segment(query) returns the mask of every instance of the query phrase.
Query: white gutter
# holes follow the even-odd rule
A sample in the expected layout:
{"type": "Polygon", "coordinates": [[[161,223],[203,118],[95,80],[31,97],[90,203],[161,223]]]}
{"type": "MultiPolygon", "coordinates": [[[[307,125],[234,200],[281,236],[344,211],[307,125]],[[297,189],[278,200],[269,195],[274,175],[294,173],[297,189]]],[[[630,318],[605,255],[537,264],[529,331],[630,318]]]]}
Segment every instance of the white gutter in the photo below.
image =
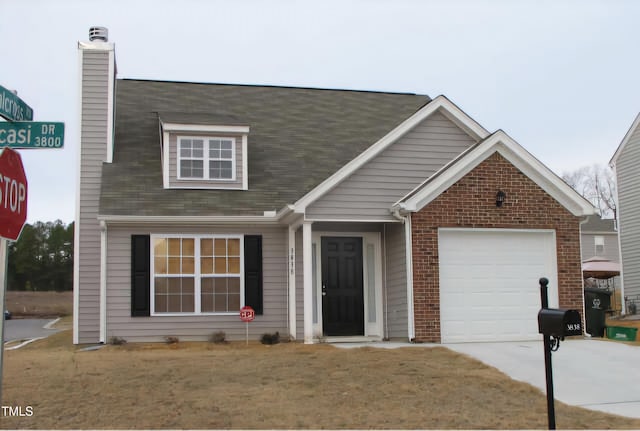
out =
{"type": "Polygon", "coordinates": [[[415,327],[413,285],[412,234],[411,229],[411,213],[407,213],[405,216],[400,213],[404,206],[402,202],[398,205],[394,205],[391,210],[392,215],[403,222],[405,227],[405,251],[406,273],[407,305],[407,312],[408,338],[411,343],[415,338],[415,327]]]}
{"type": "Polygon", "coordinates": [[[107,226],[104,221],[100,221],[100,282],[99,286],[100,296],[99,319],[100,330],[99,339],[99,343],[106,343],[107,306],[106,302],[107,298],[106,290],[107,286],[107,226]]]}

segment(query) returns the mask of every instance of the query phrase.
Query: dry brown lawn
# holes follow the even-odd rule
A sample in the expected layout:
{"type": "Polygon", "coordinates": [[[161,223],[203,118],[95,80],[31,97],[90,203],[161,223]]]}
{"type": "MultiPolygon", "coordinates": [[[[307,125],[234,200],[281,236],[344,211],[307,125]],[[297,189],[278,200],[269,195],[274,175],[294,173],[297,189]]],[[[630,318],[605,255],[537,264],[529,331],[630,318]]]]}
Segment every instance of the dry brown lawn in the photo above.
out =
{"type": "MultiPolygon", "coordinates": [[[[392,429],[542,429],[547,427],[545,394],[532,386],[512,380],[497,370],[443,348],[406,348],[391,350],[372,348],[340,349],[327,345],[280,344],[272,346],[238,343],[219,345],[206,343],[150,344],[108,346],[96,351],[80,351],[71,343],[69,330],[15,351],[6,351],[5,359],[3,406],[32,406],[33,415],[29,417],[3,417],[2,428],[51,428],[55,429],[118,428],[318,429],[392,429]]],[[[558,428],[591,428],[640,429],[640,421],[567,406],[557,402],[556,407],[558,428]]]]}
{"type": "Polygon", "coordinates": [[[73,292],[69,291],[64,292],[46,291],[41,292],[19,291],[7,291],[5,295],[6,308],[12,313],[14,317],[54,317],[72,315],[73,309],[73,292]]]}

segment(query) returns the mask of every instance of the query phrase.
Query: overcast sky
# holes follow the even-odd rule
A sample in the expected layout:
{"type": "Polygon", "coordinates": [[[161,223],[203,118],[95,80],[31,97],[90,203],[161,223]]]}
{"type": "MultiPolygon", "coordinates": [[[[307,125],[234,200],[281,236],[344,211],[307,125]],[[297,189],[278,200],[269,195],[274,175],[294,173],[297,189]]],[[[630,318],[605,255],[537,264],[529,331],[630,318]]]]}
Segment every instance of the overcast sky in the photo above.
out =
{"type": "Polygon", "coordinates": [[[626,0],[589,1],[411,0],[234,1],[158,0],[139,1],[43,0],[0,0],[0,85],[13,90],[34,109],[34,121],[64,121],[67,127],[63,150],[20,150],[29,182],[28,221],[75,220],[76,167],[78,146],[78,41],[87,41],[90,26],[107,26],[110,41],[116,45],[117,77],[238,84],[259,84],[417,93],[433,97],[443,94],[491,132],[501,128],[557,174],[598,163],[606,165],[640,109],[638,42],[640,38],[640,1],[626,0]]]}

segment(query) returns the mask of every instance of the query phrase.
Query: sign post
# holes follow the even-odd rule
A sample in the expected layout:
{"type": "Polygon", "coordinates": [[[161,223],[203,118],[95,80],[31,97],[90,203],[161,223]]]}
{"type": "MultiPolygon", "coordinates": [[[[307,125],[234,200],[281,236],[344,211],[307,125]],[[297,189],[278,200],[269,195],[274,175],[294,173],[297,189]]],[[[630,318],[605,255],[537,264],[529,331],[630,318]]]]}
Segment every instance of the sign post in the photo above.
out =
{"type": "Polygon", "coordinates": [[[14,241],[18,239],[27,217],[27,181],[20,154],[9,148],[5,148],[0,155],[0,281],[1,285],[0,294],[0,305],[2,309],[2,317],[0,321],[0,406],[2,397],[2,373],[4,350],[4,326],[5,296],[7,276],[6,272],[7,266],[8,243],[7,239],[14,241]]]}
{"type": "Polygon", "coordinates": [[[255,317],[255,312],[252,307],[249,306],[245,306],[241,308],[240,313],[240,318],[246,325],[246,345],[248,345],[248,326],[249,322],[253,321],[255,317]]]}

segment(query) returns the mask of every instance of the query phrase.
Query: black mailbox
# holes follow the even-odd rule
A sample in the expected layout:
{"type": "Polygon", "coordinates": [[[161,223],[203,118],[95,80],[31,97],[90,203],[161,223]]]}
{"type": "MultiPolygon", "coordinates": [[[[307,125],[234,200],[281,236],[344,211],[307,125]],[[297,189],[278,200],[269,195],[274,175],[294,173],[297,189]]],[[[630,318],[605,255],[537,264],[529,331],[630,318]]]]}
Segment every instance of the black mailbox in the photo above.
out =
{"type": "Polygon", "coordinates": [[[538,315],[539,333],[557,338],[563,338],[566,336],[582,335],[582,323],[580,315],[577,310],[563,309],[558,309],[542,308],[538,315]]]}

